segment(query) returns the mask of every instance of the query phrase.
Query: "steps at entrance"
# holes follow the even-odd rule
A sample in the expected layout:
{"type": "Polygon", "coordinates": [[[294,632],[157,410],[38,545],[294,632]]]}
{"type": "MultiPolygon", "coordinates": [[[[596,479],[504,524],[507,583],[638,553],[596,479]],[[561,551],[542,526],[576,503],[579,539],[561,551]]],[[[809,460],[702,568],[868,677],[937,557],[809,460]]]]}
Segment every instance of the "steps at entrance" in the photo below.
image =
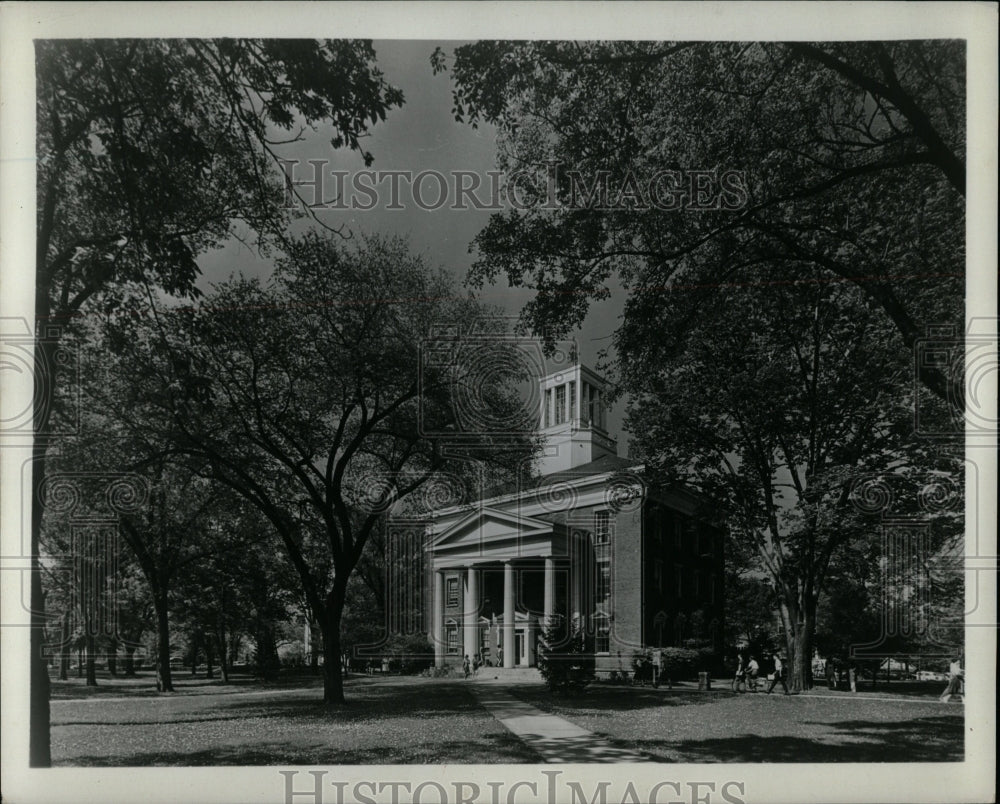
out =
{"type": "Polygon", "coordinates": [[[512,668],[494,667],[484,666],[479,669],[477,674],[469,679],[478,682],[533,683],[543,683],[543,677],[536,667],[512,668]]]}

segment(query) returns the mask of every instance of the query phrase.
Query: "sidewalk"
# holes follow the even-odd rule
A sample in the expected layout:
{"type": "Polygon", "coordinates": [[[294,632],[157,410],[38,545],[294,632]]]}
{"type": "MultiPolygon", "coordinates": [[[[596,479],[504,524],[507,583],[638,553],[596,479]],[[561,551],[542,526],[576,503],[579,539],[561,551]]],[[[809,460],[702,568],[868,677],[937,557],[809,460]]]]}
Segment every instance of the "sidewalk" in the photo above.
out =
{"type": "Polygon", "coordinates": [[[505,690],[493,688],[470,687],[480,704],[494,716],[497,720],[549,763],[647,763],[655,761],[646,756],[626,749],[616,748],[591,732],[561,717],[547,713],[518,699],[505,690]]]}

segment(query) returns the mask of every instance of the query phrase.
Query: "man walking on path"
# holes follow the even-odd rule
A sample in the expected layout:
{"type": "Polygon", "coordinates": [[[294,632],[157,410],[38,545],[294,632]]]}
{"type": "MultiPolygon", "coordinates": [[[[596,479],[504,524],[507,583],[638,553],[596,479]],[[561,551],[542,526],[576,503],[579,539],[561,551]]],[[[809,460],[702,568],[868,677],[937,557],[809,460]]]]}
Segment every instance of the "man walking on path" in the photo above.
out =
{"type": "Polygon", "coordinates": [[[784,666],[780,657],[776,654],[773,655],[774,667],[774,674],[766,691],[769,695],[773,690],[776,684],[780,682],[785,695],[790,695],[784,677],[784,666]]]}

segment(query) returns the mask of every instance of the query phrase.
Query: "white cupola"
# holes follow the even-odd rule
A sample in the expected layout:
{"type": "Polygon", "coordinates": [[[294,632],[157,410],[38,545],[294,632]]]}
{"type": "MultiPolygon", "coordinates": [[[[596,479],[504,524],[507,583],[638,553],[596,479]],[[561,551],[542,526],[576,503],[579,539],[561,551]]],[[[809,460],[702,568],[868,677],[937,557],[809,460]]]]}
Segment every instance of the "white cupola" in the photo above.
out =
{"type": "Polygon", "coordinates": [[[539,430],[544,439],[543,450],[537,462],[537,471],[543,476],[580,467],[606,455],[617,456],[617,442],[608,435],[606,428],[605,384],[603,378],[582,364],[578,363],[543,376],[539,381],[540,395],[540,413],[539,430]]]}

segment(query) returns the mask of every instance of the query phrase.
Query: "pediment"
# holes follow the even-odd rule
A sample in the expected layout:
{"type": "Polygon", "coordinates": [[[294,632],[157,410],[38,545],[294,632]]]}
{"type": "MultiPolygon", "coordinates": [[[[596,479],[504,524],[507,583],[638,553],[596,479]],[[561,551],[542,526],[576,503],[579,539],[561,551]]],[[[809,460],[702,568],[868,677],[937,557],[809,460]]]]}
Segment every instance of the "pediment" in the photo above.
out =
{"type": "Polygon", "coordinates": [[[464,545],[480,545],[529,539],[552,534],[553,524],[543,520],[485,507],[476,510],[449,526],[434,538],[433,546],[436,551],[464,545]]]}

